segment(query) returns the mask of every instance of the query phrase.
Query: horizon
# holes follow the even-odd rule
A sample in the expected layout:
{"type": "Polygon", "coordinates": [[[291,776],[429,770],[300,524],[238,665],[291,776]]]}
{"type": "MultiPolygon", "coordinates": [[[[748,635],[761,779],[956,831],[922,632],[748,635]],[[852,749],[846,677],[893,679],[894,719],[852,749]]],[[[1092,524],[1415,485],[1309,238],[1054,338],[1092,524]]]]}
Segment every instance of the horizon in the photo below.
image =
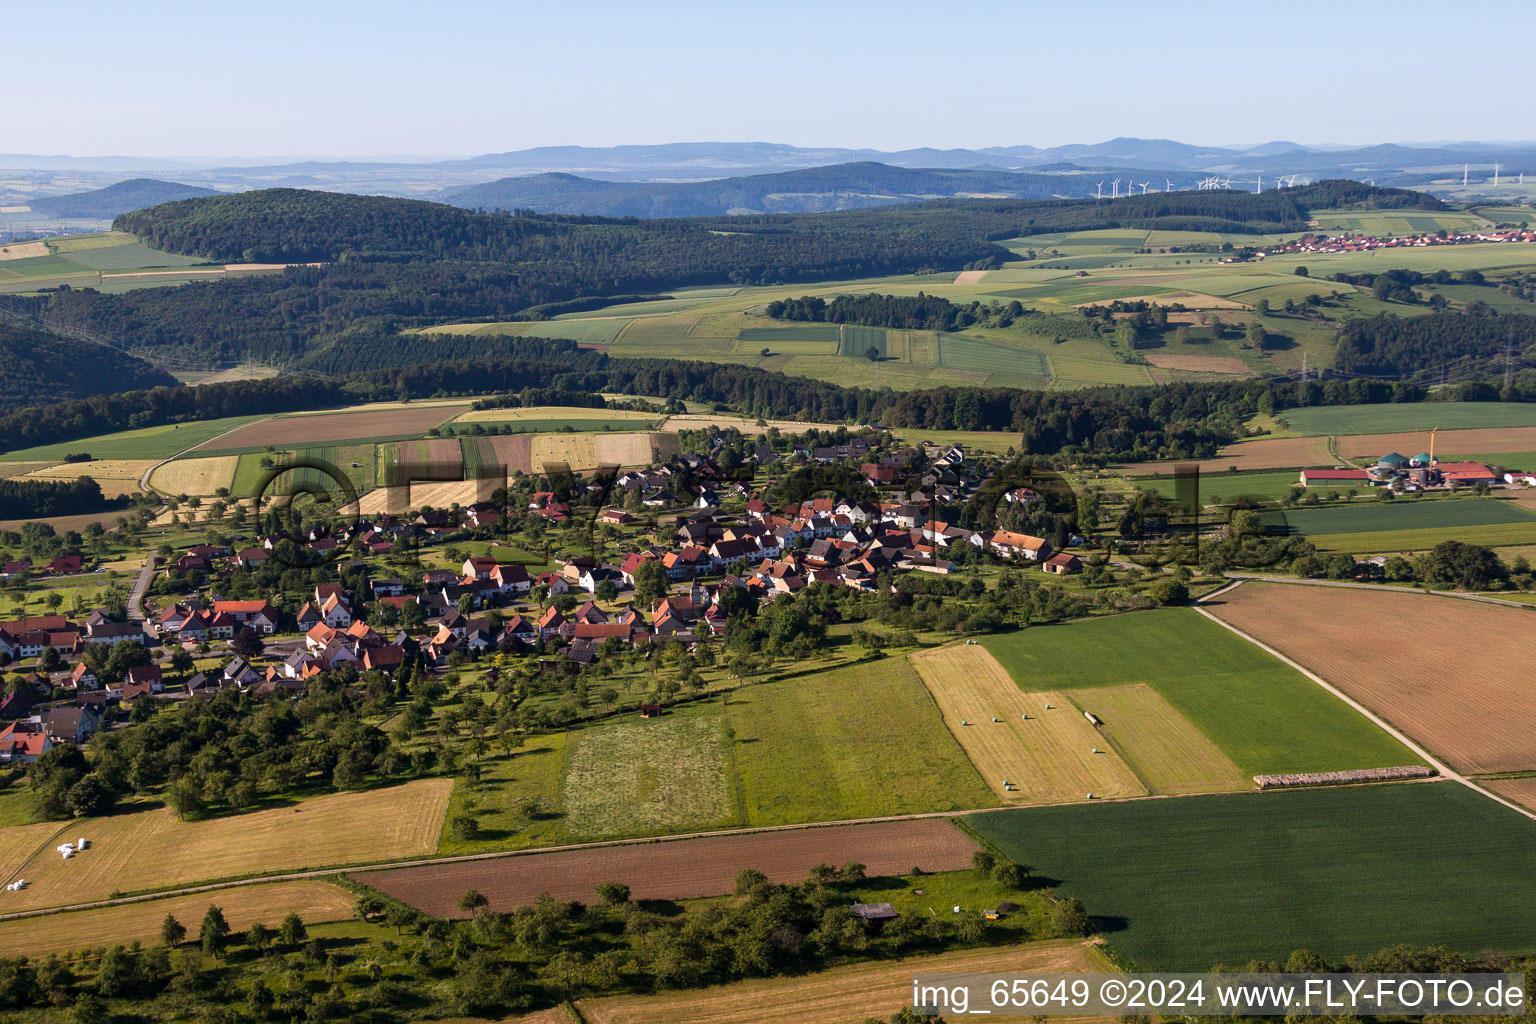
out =
{"type": "MultiPolygon", "coordinates": [[[[882,150],[988,148],[1011,136],[1043,149],[1091,138],[1308,138],[1307,146],[1353,145],[1363,116],[1386,138],[1495,138],[1508,132],[1507,119],[1478,99],[1524,85],[1519,61],[1487,62],[1474,79],[1446,76],[1425,96],[1417,54],[1425,51],[1419,25],[1440,16],[1440,7],[1413,0],[1383,20],[1376,11],[1302,0],[1282,20],[1237,8],[1211,20],[1204,5],[1186,1],[1155,12],[1114,0],[1096,12],[1116,29],[1077,46],[1052,43],[1082,39],[1083,22],[1074,12],[993,2],[973,4],[968,18],[940,21],[914,2],[820,6],[791,0],[766,25],[755,13],[677,2],[658,12],[605,1],[594,5],[577,36],[558,12],[525,3],[498,5],[452,0],[429,13],[403,3],[313,5],[277,0],[257,19],[180,2],[161,5],[167,17],[146,20],[140,11],[93,1],[80,6],[67,34],[39,7],[12,12],[14,39],[44,39],[81,58],[50,80],[49,102],[12,112],[7,148],[18,154],[147,159],[295,159],[290,153],[353,161],[406,152],[479,155],[553,146],[658,145],[652,139],[795,139],[791,146],[882,150]],[[1366,55],[1346,62],[1295,59],[1316,51],[1315,23],[1328,25],[1328,51],[1366,55]],[[1149,77],[1147,54],[1175,54],[1193,70],[1149,77]],[[1275,57],[1272,68],[1228,59],[1249,56],[1256,39],[1275,57]],[[143,53],[166,54],[163,67],[145,67],[143,53]],[[963,66],[963,74],[934,75],[946,62],[963,66]],[[1415,95],[1413,106],[1383,101],[1393,95],[1415,95]]],[[[1532,11],[1516,8],[1504,18],[1509,28],[1536,27],[1532,11]]]]}

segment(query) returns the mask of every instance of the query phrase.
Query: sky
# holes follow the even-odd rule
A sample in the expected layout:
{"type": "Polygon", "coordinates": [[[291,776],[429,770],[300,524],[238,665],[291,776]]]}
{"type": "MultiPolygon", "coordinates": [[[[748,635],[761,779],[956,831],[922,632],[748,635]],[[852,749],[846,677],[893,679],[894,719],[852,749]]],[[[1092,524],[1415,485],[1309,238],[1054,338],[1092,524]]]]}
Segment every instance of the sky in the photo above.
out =
{"type": "Polygon", "coordinates": [[[1528,39],[1536,23],[1536,4],[1500,4],[1457,42],[1454,8],[1442,3],[1289,0],[1285,3],[1165,3],[901,0],[539,2],[263,0],[250,4],[75,0],[67,5],[9,4],[4,17],[13,84],[26,83],[0,115],[0,150],[17,153],[172,157],[257,156],[474,155],[549,145],[601,146],[686,141],[759,141],[886,150],[1093,142],[1124,135],[1222,146],[1282,139],[1309,144],[1528,137],[1529,65],[1516,51],[1499,56],[1496,40],[1528,39]]]}

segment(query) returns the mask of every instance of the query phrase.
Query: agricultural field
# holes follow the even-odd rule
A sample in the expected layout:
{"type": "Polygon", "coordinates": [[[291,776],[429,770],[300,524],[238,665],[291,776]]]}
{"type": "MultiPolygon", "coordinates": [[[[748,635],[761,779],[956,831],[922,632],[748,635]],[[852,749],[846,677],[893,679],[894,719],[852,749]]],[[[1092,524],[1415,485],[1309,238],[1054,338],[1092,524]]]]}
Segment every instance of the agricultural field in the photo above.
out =
{"type": "Polygon", "coordinates": [[[221,435],[267,418],[259,414],[143,428],[9,452],[3,456],[5,461],[61,461],[67,454],[85,452],[99,459],[165,459],[205,443],[221,435]]]}
{"type": "Polygon", "coordinates": [[[455,417],[468,409],[468,405],[412,405],[395,408],[338,412],[295,414],[272,417],[253,422],[198,446],[198,451],[204,454],[217,454],[276,447],[354,440],[386,439],[416,436],[455,417]]]}
{"type": "MultiPolygon", "coordinates": [[[[454,424],[492,421],[514,423],[528,421],[559,424],[570,421],[596,421],[613,424],[622,423],[634,429],[649,429],[655,425],[659,417],[659,413],[634,410],[555,406],[538,406],[522,408],[469,410],[453,420],[454,424]]],[[[544,430],[557,428],[538,427],[544,430]]]]}
{"type": "Polygon", "coordinates": [[[1530,528],[1530,542],[1536,542],[1536,515],[1506,499],[1484,498],[1411,498],[1346,504],[1337,507],[1289,509],[1285,514],[1291,533],[1309,537],[1331,535],[1458,528],[1467,542],[1478,542],[1481,527],[1515,525],[1530,528]]]}
{"type": "Polygon", "coordinates": [[[1526,523],[1480,526],[1470,537],[1466,528],[1450,527],[1392,531],[1310,535],[1307,539],[1321,551],[1355,556],[1421,552],[1429,550],[1446,541],[1475,542],[1484,546],[1496,548],[1518,547],[1536,542],[1536,532],[1526,523]]]}
{"type": "MultiPolygon", "coordinates": [[[[1205,504],[1218,504],[1228,502],[1239,497],[1250,496],[1276,501],[1286,496],[1291,489],[1299,484],[1299,473],[1288,470],[1276,472],[1239,472],[1201,473],[1199,481],[1200,501],[1205,504]]],[[[1169,478],[1138,478],[1133,481],[1136,487],[1155,491],[1169,498],[1177,497],[1176,480],[1169,478]]],[[[1175,464],[1164,462],[1164,472],[1171,470],[1175,464]]]]}
{"type": "MultiPolygon", "coordinates": [[[[1441,461],[1448,461],[1447,453],[1472,451],[1493,452],[1527,451],[1536,448],[1536,426],[1517,426],[1513,426],[1438,431],[1435,437],[1435,457],[1441,461]]],[[[1394,451],[1410,457],[1427,452],[1430,445],[1429,430],[1422,431],[1344,436],[1338,442],[1340,451],[1348,457],[1373,460],[1394,451]]]]}
{"type": "Polygon", "coordinates": [[[465,336],[497,336],[530,337],[573,340],[582,345],[603,346],[611,344],[620,332],[629,322],[627,318],[596,315],[584,319],[570,320],[448,324],[424,328],[418,333],[465,336]]]}
{"type": "Polygon", "coordinates": [[[1054,803],[1095,798],[1142,796],[1149,792],[1133,771],[1108,745],[1064,692],[1048,690],[1024,693],[982,646],[966,644],[923,651],[910,658],[944,714],[945,722],[995,795],[1005,803],[1054,803]]]}
{"type": "Polygon", "coordinates": [[[1253,785],[1223,752],[1147,684],[1137,683],[1067,693],[1077,709],[1094,714],[1103,724],[1097,731],[1152,792],[1165,795],[1178,795],[1248,790],[1253,785]]]}
{"type": "Polygon", "coordinates": [[[655,720],[640,719],[576,732],[567,747],[561,802],[567,831],[573,836],[593,839],[640,835],[657,835],[718,829],[738,823],[739,816],[729,778],[729,744],[718,714],[694,716],[672,713],[655,720]]]}
{"type": "Polygon", "coordinates": [[[759,870],[778,883],[802,881],[817,864],[840,865],[854,860],[864,864],[869,876],[904,874],[915,866],[930,872],[968,868],[975,843],[948,820],[930,818],[905,821],[740,833],[537,853],[353,874],[349,877],[437,917],[464,916],[456,904],[466,890],[473,888],[486,895],[493,910],[504,911],[534,902],[546,891],[558,899],[592,901],[596,885],[617,880],[630,886],[634,900],[685,899],[719,896],[731,892],[737,874],[746,867],[759,870]]]}
{"type": "Polygon", "coordinates": [[[1473,213],[1404,211],[1331,211],[1319,210],[1312,213],[1318,228],[1328,231],[1339,231],[1377,236],[1404,236],[1414,234],[1431,234],[1442,229],[1454,233],[1478,230],[1489,226],[1489,221],[1473,213]]]}
{"type": "Polygon", "coordinates": [[[1536,776],[1504,779],[1481,779],[1477,784],[1505,798],[1536,812],[1536,776]]]}
{"type": "Polygon", "coordinates": [[[40,849],[49,849],[58,843],[50,841],[68,826],[58,822],[42,822],[31,824],[22,824],[0,827],[0,871],[8,882],[16,877],[22,864],[40,849]]]}
{"type": "Polygon", "coordinates": [[[1284,410],[1279,414],[1291,432],[1299,436],[1366,434],[1381,434],[1410,431],[1427,431],[1437,426],[1445,431],[1480,428],[1536,427],[1536,403],[1470,402],[1427,402],[1348,406],[1318,406],[1284,410]]]}
{"type": "Polygon", "coordinates": [[[338,886],[317,879],[243,886],[37,918],[0,921],[0,956],[36,956],[138,942],[147,947],[159,944],[164,916],[171,915],[194,932],[210,904],[220,906],[233,932],[240,933],[259,922],[275,929],[289,912],[296,913],[309,925],[352,917],[354,896],[338,886]]]}
{"type": "MultiPolygon", "coordinates": [[[[882,1017],[907,1005],[912,976],[921,973],[1113,973],[1114,967],[1090,944],[1068,939],[968,950],[900,960],[867,962],[796,977],[753,980],[693,991],[581,1000],[576,1006],[587,1024],[716,1024],[725,1020],[737,1024],[863,1024],[874,1016],[882,1017]]],[[[1112,1024],[1113,1018],[1061,1017],[1062,1024],[1112,1024]]]]}
{"type": "MultiPolygon", "coordinates": [[[[1327,437],[1305,437],[1300,438],[1273,438],[1240,442],[1223,449],[1219,457],[1198,461],[1202,476],[1228,472],[1233,469],[1240,472],[1245,471],[1333,466],[1338,462],[1329,452],[1327,437]]],[[[1119,466],[1117,471],[1130,476],[1165,474],[1171,471],[1175,464],[1167,461],[1155,461],[1119,466]]]]}
{"type": "Polygon", "coordinates": [[[1001,431],[948,431],[913,428],[899,428],[894,432],[903,445],[918,445],[929,443],[943,446],[962,445],[970,452],[983,452],[1000,456],[1011,450],[1017,450],[1022,440],[1021,434],[1001,431]]]}
{"type": "Polygon", "coordinates": [[[151,475],[149,482],[151,487],[160,492],[173,495],[192,495],[205,496],[212,495],[220,488],[232,488],[236,477],[236,470],[241,456],[216,456],[212,457],[173,460],[162,465],[151,475]]]}
{"type": "Polygon", "coordinates": [[[1468,954],[1492,947],[1514,954],[1536,951],[1536,904],[1524,897],[1536,866],[1536,823],[1458,783],[1430,782],[1007,810],[971,815],[965,821],[987,841],[1054,884],[1058,893],[1081,899],[1116,953],[1143,970],[1203,970],[1215,964],[1241,965],[1253,959],[1280,960],[1303,947],[1334,960],[1398,945],[1445,945],[1468,954]]]}
{"type": "Polygon", "coordinates": [[[1208,604],[1211,613],[1286,655],[1371,709],[1459,771],[1471,773],[1502,772],[1536,769],[1536,691],[1530,686],[1530,642],[1536,620],[1527,610],[1398,591],[1310,586],[1248,582],[1208,604]],[[1405,643],[1401,657],[1383,652],[1382,643],[1405,643]],[[1438,653],[1467,651],[1466,657],[1438,653]]]}
{"type": "Polygon", "coordinates": [[[1192,355],[1154,352],[1148,352],[1143,354],[1150,364],[1159,368],[1230,375],[1252,375],[1254,371],[1240,359],[1230,356],[1192,355]]]}
{"type": "Polygon", "coordinates": [[[892,658],[760,684],[733,692],[724,706],[725,722],[736,732],[730,748],[747,823],[760,826],[984,807],[996,802],[942,722],[931,697],[905,659],[892,658]]]}
{"type": "Polygon", "coordinates": [[[574,471],[583,471],[605,466],[639,467],[647,464],[654,459],[653,435],[646,433],[614,433],[601,432],[585,434],[534,434],[530,455],[531,466],[536,472],[549,465],[564,464],[574,471]]]}
{"type": "Polygon", "coordinates": [[[155,465],[155,459],[121,459],[99,458],[90,462],[60,463],[24,474],[20,479],[41,480],[74,480],[84,476],[90,476],[100,485],[104,496],[110,499],[122,495],[134,495],[142,493],[141,480],[145,472],[155,465]]]}
{"type": "Polygon", "coordinates": [[[30,886],[22,892],[6,894],[8,910],[36,909],[105,898],[114,893],[134,893],[257,873],[426,855],[435,849],[453,781],[433,778],[388,788],[321,796],[283,807],[183,823],[167,808],[123,813],[104,818],[79,820],[69,826],[69,835],[89,838],[91,847],[71,860],[63,860],[48,846],[14,868],[6,878],[25,877],[30,886]]]}
{"type": "Polygon", "coordinates": [[[1090,688],[1146,684],[1213,743],[1246,777],[1261,774],[1385,767],[1422,763],[1411,752],[1345,704],[1285,664],[1189,608],[1170,608],[1124,614],[992,635],[981,641],[1022,689],[1065,691],[1087,708],[1095,700],[1090,688]]]}

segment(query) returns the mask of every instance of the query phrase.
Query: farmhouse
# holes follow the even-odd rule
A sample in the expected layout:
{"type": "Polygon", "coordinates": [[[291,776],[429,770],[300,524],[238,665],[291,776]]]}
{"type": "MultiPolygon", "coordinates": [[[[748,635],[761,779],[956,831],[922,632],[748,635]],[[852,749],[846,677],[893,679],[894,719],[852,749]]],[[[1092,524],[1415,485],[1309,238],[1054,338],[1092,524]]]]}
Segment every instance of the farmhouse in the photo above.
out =
{"type": "Polygon", "coordinates": [[[1039,560],[1048,556],[1051,550],[1050,544],[1042,538],[1005,531],[997,531],[992,534],[988,541],[993,551],[1001,557],[1017,559],[1039,560]]]}

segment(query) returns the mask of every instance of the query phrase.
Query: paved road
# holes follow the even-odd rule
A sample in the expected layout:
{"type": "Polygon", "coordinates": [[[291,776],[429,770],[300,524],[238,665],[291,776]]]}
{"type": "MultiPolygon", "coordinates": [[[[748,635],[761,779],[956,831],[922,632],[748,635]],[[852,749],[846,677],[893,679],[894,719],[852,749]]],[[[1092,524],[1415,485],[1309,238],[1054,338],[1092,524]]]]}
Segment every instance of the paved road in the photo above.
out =
{"type": "Polygon", "coordinates": [[[144,619],[142,599],[153,576],[155,555],[153,551],[148,551],[146,555],[145,563],[135,580],[126,603],[126,611],[129,619],[144,619]]]}

